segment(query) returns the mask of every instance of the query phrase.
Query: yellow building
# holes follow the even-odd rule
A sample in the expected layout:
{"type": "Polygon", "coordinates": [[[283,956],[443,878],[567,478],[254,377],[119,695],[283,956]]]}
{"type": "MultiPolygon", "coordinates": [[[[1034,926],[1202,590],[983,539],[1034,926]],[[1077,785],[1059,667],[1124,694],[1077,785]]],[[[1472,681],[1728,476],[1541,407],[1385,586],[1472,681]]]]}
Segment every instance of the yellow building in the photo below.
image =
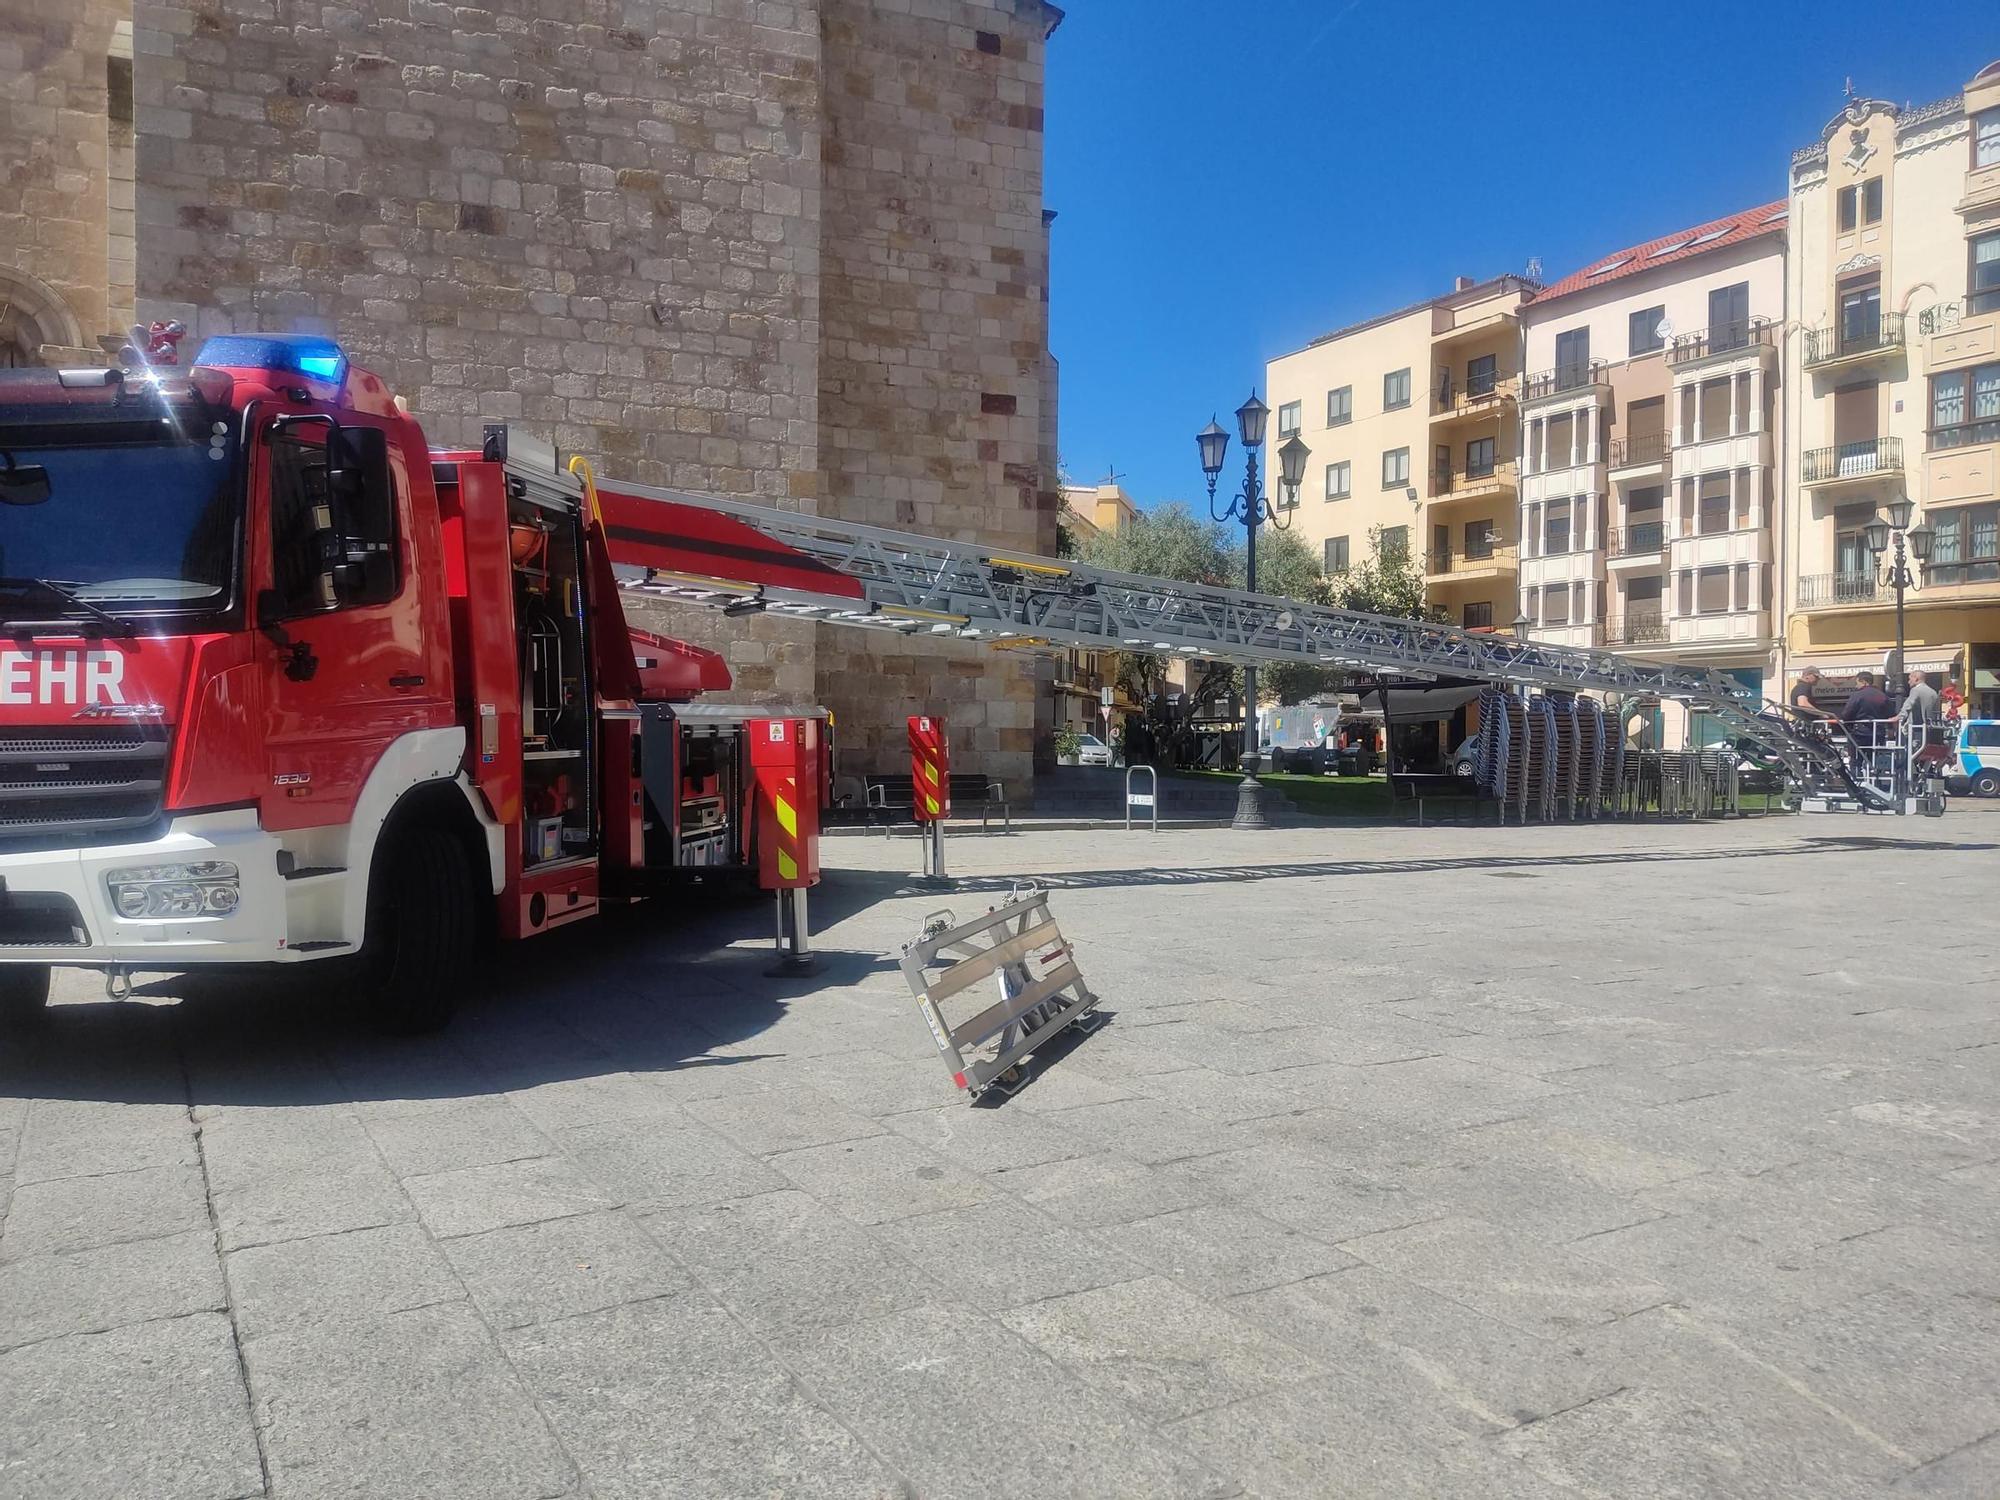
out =
{"type": "Polygon", "coordinates": [[[2000,62],[1995,62],[1957,94],[1914,109],[1857,97],[1792,159],[1788,302],[1799,333],[1786,344],[1787,438],[1791,498],[1783,540],[1786,675],[1806,665],[1820,666],[1829,697],[1844,694],[1856,671],[1881,668],[1895,639],[1893,596],[1862,532],[1890,501],[1905,495],[1936,535],[1935,550],[1907,599],[1905,664],[1957,680],[1979,715],[2000,715],[2000,255],[2000,62]]]}
{"type": "Polygon", "coordinates": [[[1516,610],[1516,446],[1520,337],[1517,311],[1534,284],[1509,274],[1479,284],[1462,277],[1451,292],[1323,336],[1267,365],[1268,400],[1275,414],[1275,443],[1297,433],[1313,453],[1288,524],[1317,551],[1330,574],[1365,559],[1372,528],[1422,555],[1429,596],[1456,623],[1475,628],[1508,627],[1516,610]]]}

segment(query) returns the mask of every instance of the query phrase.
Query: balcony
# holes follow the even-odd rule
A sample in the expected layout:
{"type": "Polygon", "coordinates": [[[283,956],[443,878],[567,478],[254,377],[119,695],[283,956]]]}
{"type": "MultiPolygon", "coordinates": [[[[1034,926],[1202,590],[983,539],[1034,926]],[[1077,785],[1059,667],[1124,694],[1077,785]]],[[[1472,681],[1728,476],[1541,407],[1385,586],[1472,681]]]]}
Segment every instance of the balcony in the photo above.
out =
{"type": "Polygon", "coordinates": [[[1656,520],[1636,523],[1609,531],[1608,554],[1612,558],[1635,557],[1655,557],[1664,549],[1666,538],[1664,522],[1656,520]]]}
{"type": "Polygon", "coordinates": [[[1881,437],[1805,450],[1803,456],[1801,478],[1803,485],[1824,487],[1862,482],[1881,477],[1901,475],[1903,468],[1902,442],[1899,438],[1881,437]]]}
{"type": "Polygon", "coordinates": [[[1663,610],[1656,609],[1648,611],[1632,611],[1622,616],[1608,617],[1603,624],[1603,643],[1608,646],[1636,646],[1665,644],[1668,638],[1667,622],[1663,610]]]}
{"type": "Polygon", "coordinates": [[[1769,320],[1760,317],[1734,321],[1674,338],[1667,351],[1667,363],[1673,367],[1689,365],[1751,349],[1775,349],[1775,332],[1769,320]]]}
{"type": "Polygon", "coordinates": [[[1670,449],[1669,435],[1663,431],[1613,438],[1610,444],[1609,459],[1611,470],[1663,466],[1670,449]]]}
{"type": "Polygon", "coordinates": [[[1575,362],[1526,376],[1524,380],[1522,398],[1524,402],[1535,402],[1553,399],[1565,395],[1595,392],[1608,396],[1607,363],[1602,359],[1575,362]]]}
{"type": "Polygon", "coordinates": [[[1482,466],[1456,469],[1445,467],[1434,468],[1432,478],[1432,501],[1453,501],[1483,498],[1511,492],[1517,484],[1517,468],[1513,459],[1482,466]]]}
{"type": "Polygon", "coordinates": [[[1804,365],[1809,371],[1865,362],[1902,350],[1904,343],[1905,318],[1902,313],[1887,312],[1843,326],[1807,331],[1805,335],[1804,365]]]}
{"type": "Polygon", "coordinates": [[[1489,419],[1503,415],[1505,408],[1515,400],[1517,381],[1512,377],[1489,377],[1434,393],[1431,420],[1432,425],[1445,425],[1462,420],[1489,419]]]}
{"type": "Polygon", "coordinates": [[[1515,573],[1518,569],[1518,549],[1515,544],[1495,544],[1482,549],[1434,549],[1426,555],[1426,580],[1430,582],[1486,580],[1515,573]]]}
{"type": "Polygon", "coordinates": [[[1797,606],[1803,609],[1815,609],[1876,602],[1890,593],[1873,572],[1854,573],[1842,572],[1802,576],[1798,579],[1797,606]]]}

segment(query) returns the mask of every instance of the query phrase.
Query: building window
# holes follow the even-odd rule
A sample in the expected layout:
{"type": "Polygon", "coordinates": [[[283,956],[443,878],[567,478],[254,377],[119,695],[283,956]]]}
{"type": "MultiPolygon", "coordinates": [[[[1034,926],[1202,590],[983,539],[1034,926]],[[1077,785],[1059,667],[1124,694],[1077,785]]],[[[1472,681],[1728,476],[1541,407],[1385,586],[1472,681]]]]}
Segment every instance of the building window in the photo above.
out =
{"type": "Polygon", "coordinates": [[[1975,237],[1970,243],[1969,292],[1969,311],[1974,315],[2000,310],[2000,230],[1975,237]]]}
{"type": "Polygon", "coordinates": [[[1404,369],[1386,374],[1383,381],[1383,405],[1385,410],[1407,407],[1411,400],[1410,369],[1404,369]]]}
{"type": "Polygon", "coordinates": [[[2000,165],[2000,107],[1983,112],[1975,118],[1974,127],[1973,162],[1974,169],[2000,165]]]}
{"type": "Polygon", "coordinates": [[[2000,580],[2000,505],[1988,504],[1945,510],[1930,509],[1925,518],[1934,530],[1933,552],[1924,580],[1933,586],[2000,580]]]}
{"type": "Polygon", "coordinates": [[[1544,515],[1542,556],[1554,556],[1571,551],[1571,502],[1568,498],[1548,501],[1544,515]]]}
{"type": "Polygon", "coordinates": [[[1874,348],[1881,343],[1881,297],[1879,279],[1841,290],[1839,302],[1839,328],[1840,346],[1843,351],[1874,348]]]}
{"type": "Polygon", "coordinates": [[[1326,393],[1326,425],[1331,427],[1348,424],[1352,418],[1352,386],[1344,386],[1326,393]]]}
{"type": "Polygon", "coordinates": [[[1934,376],[1931,381],[1931,449],[1943,449],[2000,441],[2000,362],[1934,376]]]}
{"type": "Polygon", "coordinates": [[[1466,392],[1469,399],[1477,399],[1493,395],[1497,387],[1497,355],[1489,354],[1470,359],[1467,368],[1466,392]]]}
{"type": "Polygon", "coordinates": [[[1731,529],[1731,474],[1727,470],[1701,475],[1699,482],[1697,525],[1697,535],[1711,535],[1725,533],[1731,529]]]}
{"type": "Polygon", "coordinates": [[[1466,629],[1491,629],[1493,625],[1492,605],[1490,601],[1470,602],[1464,605],[1463,624],[1466,629]]]}
{"type": "Polygon", "coordinates": [[[1633,312],[1628,317],[1629,355],[1636,356],[1662,349],[1664,341],[1658,330],[1665,313],[1664,305],[1657,305],[1633,312]]]}
{"type": "Polygon", "coordinates": [[[1297,401],[1281,404],[1278,413],[1278,433],[1281,438],[1296,434],[1300,430],[1302,403],[1297,401]]]}
{"type": "Polygon", "coordinates": [[[1838,195],[1838,227],[1841,232],[1851,232],[1859,225],[1872,225],[1881,222],[1883,207],[1883,179],[1878,176],[1864,182],[1841,189],[1838,195]]]}
{"type": "Polygon", "coordinates": [[[1351,463],[1346,460],[1325,465],[1325,499],[1332,500],[1347,498],[1351,493],[1351,463]]]}
{"type": "Polygon", "coordinates": [[[1467,559],[1486,559],[1492,556],[1499,539],[1497,530],[1489,518],[1465,523],[1463,531],[1463,553],[1467,559]]]}
{"type": "Polygon", "coordinates": [[[1406,559],[1408,555],[1408,527],[1404,526],[1384,527],[1380,533],[1379,556],[1382,561],[1406,559]]]}
{"type": "Polygon", "coordinates": [[[1746,281],[1711,289],[1708,300],[1708,329],[1709,349],[1711,353],[1724,352],[1745,347],[1749,341],[1749,285],[1746,281]]]}
{"type": "Polygon", "coordinates": [[[1705,382],[1699,387],[1699,436],[1702,441],[1712,441],[1730,435],[1732,379],[1726,377],[1705,382]]]}
{"type": "Polygon", "coordinates": [[[1696,613],[1703,615],[1727,613],[1730,607],[1731,569],[1726,566],[1700,568],[1696,581],[1696,613]]]}
{"type": "Polygon", "coordinates": [[[1589,350],[1589,331],[1588,326],[1559,333],[1556,339],[1556,355],[1555,388],[1560,391],[1582,386],[1588,382],[1590,361],[1589,350]]]}
{"type": "Polygon", "coordinates": [[[1349,568],[1349,538],[1344,535],[1327,538],[1324,544],[1324,571],[1329,574],[1345,573],[1349,568]]]}
{"type": "Polygon", "coordinates": [[[1568,625],[1570,618],[1570,584],[1549,585],[1543,592],[1542,624],[1550,626],[1568,625]]]}
{"type": "Polygon", "coordinates": [[[1385,451],[1382,456],[1382,484],[1385,489],[1408,486],[1410,470],[1410,451],[1408,447],[1385,451]]]}
{"type": "Polygon", "coordinates": [[[1465,471],[1468,478],[1492,477],[1495,471],[1495,439],[1490,436],[1468,441],[1466,445],[1465,471]]]}

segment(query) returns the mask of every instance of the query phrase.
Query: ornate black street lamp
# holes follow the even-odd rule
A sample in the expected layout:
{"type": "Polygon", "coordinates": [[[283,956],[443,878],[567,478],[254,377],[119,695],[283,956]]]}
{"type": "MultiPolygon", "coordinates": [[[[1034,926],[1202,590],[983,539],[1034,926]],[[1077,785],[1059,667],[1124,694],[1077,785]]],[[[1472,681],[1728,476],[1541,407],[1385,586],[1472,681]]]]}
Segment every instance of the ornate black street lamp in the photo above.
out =
{"type": "MultiPolygon", "coordinates": [[[[1870,551],[1873,569],[1882,567],[1882,555],[1894,545],[1885,580],[1895,593],[1895,647],[1885,688],[1892,688],[1898,698],[1908,690],[1904,665],[1905,641],[1905,591],[1916,584],[1907,562],[1912,555],[1920,565],[1927,564],[1934,545],[1935,531],[1926,524],[1911,526],[1915,504],[1906,496],[1900,495],[1886,504],[1883,513],[1863,527],[1863,539],[1870,551]]],[[[1906,757],[1900,753],[1895,756],[1898,813],[1906,812],[1906,757]]]]}
{"type": "MultiPolygon", "coordinates": [[[[1235,413],[1246,458],[1246,477],[1242,490],[1218,507],[1215,492],[1230,436],[1214,419],[1196,435],[1213,520],[1220,522],[1239,521],[1246,527],[1246,586],[1253,592],[1257,586],[1256,539],[1260,522],[1285,529],[1311,452],[1295,432],[1277,449],[1283,502],[1264,499],[1258,480],[1258,451],[1264,443],[1268,408],[1253,393],[1235,413]]],[[[1257,692],[1255,666],[1244,664],[1244,742],[1238,806],[1232,826],[1239,829],[1261,829],[1268,826],[1261,805],[1262,786],[1258,781],[1257,692]]]]}

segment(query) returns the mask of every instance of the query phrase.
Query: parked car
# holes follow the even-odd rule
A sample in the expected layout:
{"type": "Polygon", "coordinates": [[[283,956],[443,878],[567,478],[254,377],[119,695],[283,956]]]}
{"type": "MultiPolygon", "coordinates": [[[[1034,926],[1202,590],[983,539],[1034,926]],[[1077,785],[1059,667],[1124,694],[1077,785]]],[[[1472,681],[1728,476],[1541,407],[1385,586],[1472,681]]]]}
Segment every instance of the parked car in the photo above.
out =
{"type": "Polygon", "coordinates": [[[1476,776],[1480,753],[1479,738],[1476,732],[1462,741],[1452,756],[1449,769],[1453,776],[1470,780],[1476,776]]]}
{"type": "Polygon", "coordinates": [[[1109,745],[1092,734],[1084,733],[1079,736],[1077,755],[1077,764],[1083,766],[1110,767],[1113,763],[1112,751],[1109,745]]]}
{"type": "Polygon", "coordinates": [[[1947,791],[1961,795],[2000,796],[2000,719],[1969,719],[1960,724],[1952,756],[1943,769],[1947,791]]]}

